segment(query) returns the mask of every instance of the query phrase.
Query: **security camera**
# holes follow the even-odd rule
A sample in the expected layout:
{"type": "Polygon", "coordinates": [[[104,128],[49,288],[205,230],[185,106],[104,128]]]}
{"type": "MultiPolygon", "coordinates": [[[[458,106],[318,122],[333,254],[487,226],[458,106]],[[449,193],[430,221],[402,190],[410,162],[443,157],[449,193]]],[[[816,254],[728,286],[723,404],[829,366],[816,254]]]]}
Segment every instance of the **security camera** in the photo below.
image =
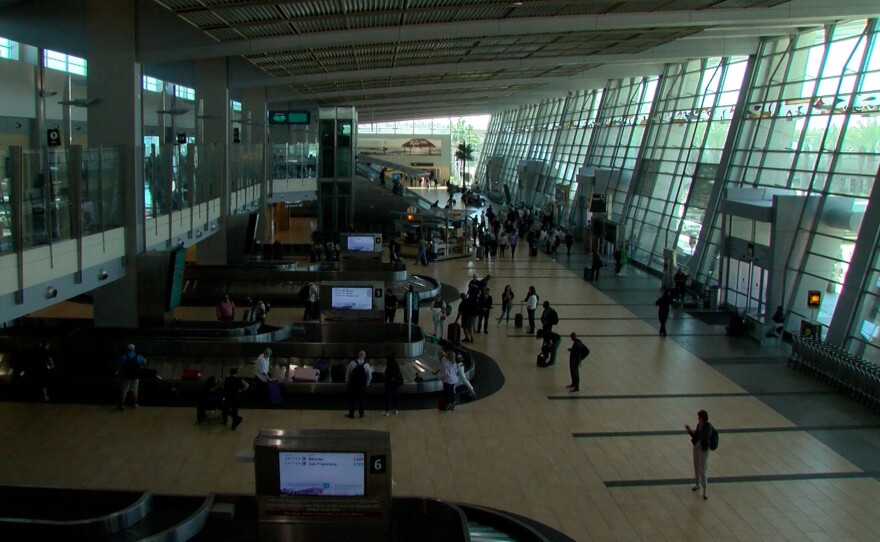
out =
{"type": "Polygon", "coordinates": [[[100,281],[106,280],[109,276],[108,270],[102,269],[99,273],[98,277],[100,281]]]}
{"type": "Polygon", "coordinates": [[[57,297],[58,293],[57,289],[51,286],[47,286],[45,293],[46,298],[48,299],[52,299],[56,297],[57,297]]]}

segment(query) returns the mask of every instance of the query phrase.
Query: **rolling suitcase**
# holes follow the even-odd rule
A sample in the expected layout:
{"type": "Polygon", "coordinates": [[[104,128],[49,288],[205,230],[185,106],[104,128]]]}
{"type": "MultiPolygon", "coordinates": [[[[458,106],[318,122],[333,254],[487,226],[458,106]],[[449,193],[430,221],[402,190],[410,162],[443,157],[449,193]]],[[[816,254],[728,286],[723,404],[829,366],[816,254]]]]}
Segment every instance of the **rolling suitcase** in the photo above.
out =
{"type": "Polygon", "coordinates": [[[583,277],[585,281],[592,281],[593,274],[592,272],[592,268],[589,266],[585,266],[583,272],[583,277]]]}
{"type": "Polygon", "coordinates": [[[320,378],[320,370],[310,367],[296,367],[293,372],[293,382],[317,382],[320,378]]]}
{"type": "Polygon", "coordinates": [[[461,342],[461,326],[456,323],[452,323],[447,326],[447,339],[451,342],[457,344],[461,342]]]}
{"type": "Polygon", "coordinates": [[[281,404],[282,400],[282,395],[280,383],[276,380],[269,380],[267,383],[269,398],[270,403],[274,406],[281,404]]]}
{"type": "Polygon", "coordinates": [[[522,329],[524,324],[524,318],[522,312],[522,305],[521,303],[520,310],[515,316],[515,329],[522,329]]]}

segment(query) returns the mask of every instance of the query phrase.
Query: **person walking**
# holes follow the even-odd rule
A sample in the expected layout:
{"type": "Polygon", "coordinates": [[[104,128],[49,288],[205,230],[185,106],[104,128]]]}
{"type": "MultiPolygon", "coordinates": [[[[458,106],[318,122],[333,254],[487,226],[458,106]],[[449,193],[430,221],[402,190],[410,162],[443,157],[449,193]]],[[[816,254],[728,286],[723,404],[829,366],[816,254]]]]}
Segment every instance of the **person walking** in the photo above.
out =
{"type": "Polygon", "coordinates": [[[509,284],[504,287],[501,297],[502,302],[501,313],[498,319],[498,324],[499,326],[503,318],[505,320],[507,325],[509,325],[510,312],[511,312],[514,294],[509,284]]]}
{"type": "Polygon", "coordinates": [[[235,304],[230,298],[228,294],[226,294],[216,307],[216,316],[218,321],[233,321],[235,318],[235,304]]]}
{"type": "Polygon", "coordinates": [[[515,259],[515,253],[517,245],[519,241],[519,237],[516,231],[514,230],[509,233],[508,238],[508,244],[510,248],[511,254],[511,259],[515,259]]]}
{"type": "Polygon", "coordinates": [[[136,353],[135,344],[128,344],[126,348],[126,352],[119,357],[117,374],[120,379],[120,394],[119,403],[117,409],[123,412],[126,401],[130,396],[133,408],[138,408],[138,398],[139,378],[142,367],[146,364],[146,359],[136,353]]]}
{"type": "Polygon", "coordinates": [[[672,306],[674,301],[671,293],[668,289],[664,289],[663,294],[656,300],[655,305],[658,306],[658,317],[660,324],[659,335],[664,337],[667,335],[666,326],[670,311],[670,307],[672,306]]]}
{"type": "Polygon", "coordinates": [[[350,418],[354,418],[354,412],[357,408],[360,418],[364,418],[364,397],[367,389],[372,379],[372,368],[365,358],[366,354],[364,350],[358,351],[358,358],[350,362],[347,367],[345,379],[349,401],[349,408],[346,417],[350,418]]]}
{"type": "Polygon", "coordinates": [[[234,430],[240,425],[244,418],[239,414],[240,395],[246,391],[249,387],[247,382],[238,376],[238,368],[231,368],[223,384],[224,402],[223,412],[225,425],[227,417],[231,417],[232,420],[231,429],[234,430]]]}
{"type": "Polygon", "coordinates": [[[399,412],[398,407],[398,391],[404,382],[402,373],[394,355],[388,355],[384,375],[385,409],[383,416],[387,417],[393,408],[395,416],[399,412]]]}
{"type": "Polygon", "coordinates": [[[692,429],[689,425],[685,424],[685,429],[691,438],[693,463],[696,484],[692,487],[692,491],[699,491],[702,487],[702,495],[704,500],[708,500],[707,489],[707,471],[710,449],[710,442],[714,429],[709,422],[708,414],[706,410],[701,410],[697,413],[698,419],[696,428],[692,429]]]}
{"type": "Polygon", "coordinates": [[[532,334],[535,333],[536,324],[535,323],[535,316],[538,304],[538,296],[534,287],[530,285],[526,298],[522,300],[527,304],[526,307],[528,317],[529,327],[528,334],[532,334]]]}
{"type": "Polygon", "coordinates": [[[571,380],[571,384],[566,386],[572,392],[578,392],[580,382],[579,371],[580,365],[585,358],[589,355],[590,351],[588,347],[578,338],[575,332],[571,332],[570,337],[573,343],[568,349],[570,353],[569,360],[569,364],[571,380]]]}

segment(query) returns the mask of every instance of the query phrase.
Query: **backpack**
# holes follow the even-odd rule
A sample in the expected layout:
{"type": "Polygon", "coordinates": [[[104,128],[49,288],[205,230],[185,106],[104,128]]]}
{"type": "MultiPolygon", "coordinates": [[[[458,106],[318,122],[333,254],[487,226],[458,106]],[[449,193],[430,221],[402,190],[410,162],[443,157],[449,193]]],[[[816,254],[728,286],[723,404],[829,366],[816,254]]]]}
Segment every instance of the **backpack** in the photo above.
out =
{"type": "Polygon", "coordinates": [[[303,286],[302,286],[297,295],[299,299],[299,300],[304,302],[308,300],[309,294],[310,284],[312,283],[308,283],[303,286]]]}
{"type": "Polygon", "coordinates": [[[365,367],[366,362],[362,363],[358,362],[351,372],[349,378],[349,386],[355,388],[365,388],[367,384],[367,373],[365,367]]]}
{"type": "Polygon", "coordinates": [[[120,374],[123,379],[130,380],[138,379],[141,371],[141,366],[138,355],[131,356],[127,354],[121,369],[120,374]]]}
{"type": "Polygon", "coordinates": [[[552,309],[550,309],[548,316],[548,320],[551,325],[556,325],[559,323],[559,319],[558,315],[556,311],[552,309]]]}
{"type": "Polygon", "coordinates": [[[452,307],[449,303],[445,303],[445,309],[444,311],[446,316],[448,316],[452,314],[452,307]]]}
{"type": "Polygon", "coordinates": [[[720,440],[718,431],[713,426],[711,432],[709,436],[709,444],[708,442],[709,450],[713,451],[717,449],[719,445],[719,440],[720,440]]]}

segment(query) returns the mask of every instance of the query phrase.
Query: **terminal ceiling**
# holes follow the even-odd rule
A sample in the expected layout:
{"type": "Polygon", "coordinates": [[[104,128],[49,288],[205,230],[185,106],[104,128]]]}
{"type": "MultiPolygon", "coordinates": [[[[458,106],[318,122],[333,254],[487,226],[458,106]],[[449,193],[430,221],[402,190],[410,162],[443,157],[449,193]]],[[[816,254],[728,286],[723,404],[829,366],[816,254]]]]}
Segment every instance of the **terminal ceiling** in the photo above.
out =
{"type": "MultiPolygon", "coordinates": [[[[207,59],[227,59],[229,83],[235,93],[249,88],[265,88],[272,108],[288,105],[356,106],[362,123],[492,113],[569,94],[578,90],[604,87],[609,79],[660,74],[665,63],[692,58],[755,54],[762,37],[784,35],[843,19],[878,16],[875,0],[305,0],[134,0],[137,7],[138,42],[136,56],[146,69],[207,59]]],[[[0,0],[2,5],[48,6],[41,3],[0,0]]],[[[61,8],[78,3],[48,2],[61,8]]]]}

